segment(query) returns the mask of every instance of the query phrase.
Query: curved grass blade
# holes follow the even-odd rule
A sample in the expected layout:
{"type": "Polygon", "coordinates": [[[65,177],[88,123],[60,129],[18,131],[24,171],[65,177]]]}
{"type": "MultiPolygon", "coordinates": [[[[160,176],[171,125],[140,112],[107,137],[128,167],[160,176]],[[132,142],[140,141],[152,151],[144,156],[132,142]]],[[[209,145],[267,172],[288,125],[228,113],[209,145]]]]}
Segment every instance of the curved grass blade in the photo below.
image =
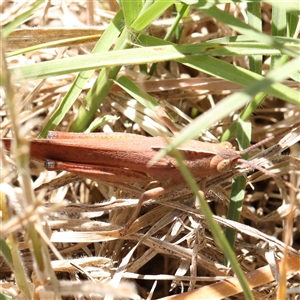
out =
{"type": "MultiPolygon", "coordinates": [[[[65,115],[69,110],[76,100],[82,91],[82,90],[94,71],[93,69],[88,71],[84,71],[79,73],[78,75],[57,109],[52,115],[47,123],[41,132],[38,138],[44,138],[47,136],[47,132],[56,128],[57,125],[61,122],[65,115]]],[[[103,34],[98,42],[94,47],[93,52],[103,52],[108,51],[111,46],[120,33],[122,25],[123,16],[122,11],[119,11],[114,18],[113,22],[111,22],[107,29],[103,34]]]]}

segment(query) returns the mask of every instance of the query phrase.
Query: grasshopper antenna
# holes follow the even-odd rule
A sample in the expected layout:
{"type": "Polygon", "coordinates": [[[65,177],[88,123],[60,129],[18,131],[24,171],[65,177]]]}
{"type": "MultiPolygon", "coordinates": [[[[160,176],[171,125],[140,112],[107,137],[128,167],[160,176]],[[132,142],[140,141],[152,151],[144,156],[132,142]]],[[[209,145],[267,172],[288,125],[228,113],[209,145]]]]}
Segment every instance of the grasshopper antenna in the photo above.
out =
{"type": "Polygon", "coordinates": [[[293,125],[287,128],[276,135],[274,135],[264,139],[261,141],[243,150],[237,152],[241,155],[245,154],[255,149],[256,149],[261,146],[272,140],[285,134],[290,132],[292,130],[300,126],[300,122],[298,122],[293,125]]]}
{"type": "Polygon", "coordinates": [[[260,171],[265,174],[269,176],[275,180],[282,183],[296,192],[299,190],[295,187],[295,186],[288,182],[284,180],[279,176],[261,166],[253,164],[253,163],[243,159],[238,159],[238,162],[248,166],[259,171],[260,171]]]}
{"type": "MultiPolygon", "coordinates": [[[[240,158],[239,157],[238,162],[248,166],[259,171],[260,171],[276,180],[282,183],[297,192],[297,188],[295,187],[290,183],[284,180],[279,176],[268,170],[245,159],[240,158]]],[[[284,130],[278,134],[267,138],[243,150],[237,152],[241,155],[248,153],[248,152],[261,146],[277,137],[281,136],[300,126],[300,122],[297,122],[297,123],[290,127],[284,130]]]]}

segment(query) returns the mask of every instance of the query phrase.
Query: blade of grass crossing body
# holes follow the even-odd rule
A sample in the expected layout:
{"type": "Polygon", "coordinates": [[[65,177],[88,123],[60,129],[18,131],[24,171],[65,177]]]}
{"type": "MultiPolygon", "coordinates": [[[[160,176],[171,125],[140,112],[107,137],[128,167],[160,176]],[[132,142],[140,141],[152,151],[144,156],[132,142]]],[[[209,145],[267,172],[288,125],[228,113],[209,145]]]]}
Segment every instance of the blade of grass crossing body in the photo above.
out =
{"type": "MultiPolygon", "coordinates": [[[[80,94],[86,83],[94,72],[94,70],[80,72],[78,75],[57,109],[52,115],[47,123],[41,132],[38,138],[44,138],[47,136],[47,132],[56,128],[57,125],[61,122],[65,115],[69,110],[77,99],[80,94]]],[[[114,18],[93,49],[92,53],[96,53],[108,51],[111,46],[119,35],[121,31],[123,24],[123,15],[122,11],[119,11],[114,18]]]]}
{"type": "Polygon", "coordinates": [[[184,163],[182,155],[177,151],[173,151],[172,155],[175,157],[178,162],[179,168],[182,174],[189,186],[192,191],[196,196],[199,199],[201,210],[205,217],[205,221],[206,221],[210,229],[215,241],[227,259],[231,264],[231,266],[241,285],[244,292],[245,298],[249,300],[255,299],[249,287],[248,282],[242,270],[232,249],[227,241],[224,233],[221,228],[216,222],[213,217],[212,213],[206,200],[202,196],[199,192],[199,188],[197,183],[184,163]]]}
{"type": "MultiPolygon", "coordinates": [[[[239,221],[245,194],[246,179],[243,175],[233,179],[232,184],[229,207],[228,214],[227,218],[230,220],[239,221]]],[[[236,120],[237,134],[237,139],[239,146],[240,150],[246,149],[250,145],[251,135],[251,123],[242,121],[241,119],[236,120]]],[[[236,234],[236,230],[228,227],[227,226],[225,234],[228,241],[231,247],[233,248],[235,242],[236,234]]],[[[248,154],[244,154],[242,158],[246,159],[248,158],[248,154]]],[[[225,263],[228,267],[230,263],[226,258],[225,263]]]]}

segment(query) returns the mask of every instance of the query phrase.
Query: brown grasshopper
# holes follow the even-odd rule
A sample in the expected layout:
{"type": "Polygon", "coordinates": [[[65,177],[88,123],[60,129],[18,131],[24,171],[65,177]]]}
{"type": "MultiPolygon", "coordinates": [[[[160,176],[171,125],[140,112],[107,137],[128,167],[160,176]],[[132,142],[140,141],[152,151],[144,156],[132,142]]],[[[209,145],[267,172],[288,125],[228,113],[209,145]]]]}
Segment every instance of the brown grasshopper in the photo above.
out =
{"type": "MultiPolygon", "coordinates": [[[[148,163],[157,153],[161,149],[166,147],[168,141],[162,137],[147,137],[134,134],[122,133],[77,133],[50,131],[46,139],[35,139],[30,142],[30,157],[37,160],[44,161],[47,170],[64,170],[98,181],[102,181],[112,185],[128,185],[136,183],[145,185],[152,181],[158,181],[160,185],[143,192],[140,197],[134,213],[121,232],[123,236],[137,218],[144,202],[172,191],[182,184],[183,178],[178,168],[177,161],[171,156],[167,156],[155,163],[149,168],[148,163]]],[[[197,181],[200,181],[202,191],[204,190],[207,177],[208,178],[227,173],[240,163],[246,164],[275,178],[277,176],[261,167],[252,165],[240,156],[274,138],[270,137],[242,151],[236,151],[228,141],[217,144],[192,140],[185,143],[177,149],[184,155],[184,161],[197,181]]],[[[177,130],[173,123],[167,118],[162,117],[169,128],[176,134],[177,130]]],[[[10,151],[11,139],[2,139],[6,149],[10,151]]],[[[293,126],[293,128],[300,125],[300,123],[293,126]]],[[[291,130],[290,128],[281,134],[291,130]]]]}

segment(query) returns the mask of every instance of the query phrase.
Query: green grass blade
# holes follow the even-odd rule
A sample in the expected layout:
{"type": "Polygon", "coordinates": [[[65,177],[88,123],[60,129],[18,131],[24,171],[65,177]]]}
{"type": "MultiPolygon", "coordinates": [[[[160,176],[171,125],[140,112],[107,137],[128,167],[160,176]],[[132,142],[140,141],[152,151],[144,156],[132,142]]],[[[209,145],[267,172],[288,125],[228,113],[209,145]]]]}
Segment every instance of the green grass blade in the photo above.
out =
{"type": "MultiPolygon", "coordinates": [[[[52,61],[43,62],[32,65],[27,65],[10,69],[15,75],[15,80],[22,81],[26,80],[39,79],[71,73],[115,66],[122,66],[163,61],[182,58],[189,56],[197,58],[201,56],[214,55],[219,56],[230,55],[248,55],[252,53],[260,54],[263,53],[267,55],[280,55],[279,51],[275,49],[271,49],[261,44],[235,44],[225,45],[206,43],[176,46],[171,44],[162,46],[163,40],[155,39],[159,41],[159,44],[153,47],[142,48],[138,48],[127,50],[112,51],[104,53],[95,53],[52,61]]],[[[289,47],[295,49],[299,49],[299,45],[294,45],[289,47]]]]}
{"type": "MultiPolygon", "coordinates": [[[[266,97],[267,94],[263,92],[260,92],[252,99],[242,111],[239,116],[240,120],[245,121],[254,113],[257,107],[259,107],[266,97]]],[[[236,123],[234,122],[223,134],[220,140],[221,141],[226,141],[232,138],[236,133],[236,123]]]]}
{"type": "Polygon", "coordinates": [[[19,288],[24,294],[27,299],[29,300],[33,299],[31,294],[27,277],[23,262],[21,258],[21,256],[17,248],[17,244],[15,243],[11,243],[11,253],[13,261],[14,268],[13,270],[16,277],[16,281],[19,288]]]}
{"type": "MultiPolygon", "coordinates": [[[[242,209],[244,197],[245,197],[245,192],[246,178],[242,176],[239,177],[232,180],[232,185],[230,197],[230,202],[229,209],[227,217],[230,220],[239,221],[242,209]]],[[[232,228],[226,228],[226,237],[228,241],[228,242],[233,249],[234,245],[236,237],[236,230],[232,228]]],[[[226,259],[225,264],[225,265],[229,267],[229,263],[226,259]]]]}
{"type": "MultiPolygon", "coordinates": [[[[79,73],[78,75],[57,109],[52,115],[47,123],[41,132],[38,138],[44,138],[47,136],[47,132],[56,128],[57,125],[61,122],[65,115],[69,110],[77,99],[84,87],[86,83],[94,72],[94,69],[89,71],[84,71],[79,73]]],[[[107,29],[103,34],[98,42],[95,46],[93,50],[95,53],[108,51],[111,46],[115,41],[121,31],[123,16],[122,11],[119,11],[114,18],[113,22],[111,22],[107,29]]]]}
{"type": "MultiPolygon", "coordinates": [[[[274,7],[272,10],[272,35],[275,36],[285,36],[287,28],[287,14],[285,10],[281,8],[274,7]]],[[[272,56],[271,59],[271,64],[270,68],[273,69],[285,63],[290,59],[290,55],[285,55],[281,57],[277,56],[272,56]]]]}
{"type": "MultiPolygon", "coordinates": [[[[239,222],[240,216],[242,210],[243,202],[245,194],[246,178],[244,176],[240,176],[232,180],[232,185],[228,212],[227,219],[232,220],[239,222]]],[[[239,146],[240,150],[246,149],[250,145],[251,137],[251,123],[242,121],[240,118],[236,123],[237,131],[237,139],[239,146]]],[[[233,228],[226,228],[225,234],[230,246],[233,248],[235,242],[236,232],[233,228]]],[[[248,154],[244,154],[242,158],[247,159],[248,154]]],[[[225,262],[227,266],[229,266],[229,262],[227,259],[225,262]]]]}
{"type": "Polygon", "coordinates": [[[2,38],[4,38],[4,39],[16,28],[27,20],[39,6],[45,2],[44,0],[36,0],[29,9],[23,13],[19,15],[11,22],[5,26],[2,30],[2,38]]]}
{"type": "MultiPolygon", "coordinates": [[[[248,17],[249,25],[256,29],[256,30],[261,32],[262,30],[262,25],[261,14],[260,3],[256,3],[250,2],[248,4],[247,2],[248,11],[247,9],[248,15],[248,17]]],[[[249,66],[251,71],[257,73],[257,74],[261,74],[262,70],[262,55],[250,55],[249,58],[249,66]]]]}
{"type": "Polygon", "coordinates": [[[101,118],[98,118],[94,119],[87,129],[86,128],[85,133],[90,133],[94,131],[100,126],[108,122],[109,121],[114,121],[118,119],[119,119],[119,117],[110,115],[107,115],[101,118]]]}
{"type": "Polygon", "coordinates": [[[0,294],[0,300],[16,300],[16,298],[12,298],[5,295],[1,293],[0,294]]]}
{"type": "MultiPolygon", "coordinates": [[[[214,76],[226,80],[239,84],[243,86],[248,86],[256,80],[260,80],[264,77],[257,74],[242,68],[238,67],[232,65],[209,56],[202,57],[202,56],[197,57],[191,55],[181,59],[176,60],[190,67],[214,76]]],[[[299,103],[299,92],[294,90],[279,83],[277,83],[272,86],[265,92],[275,97],[282,99],[296,105],[300,104],[299,103]]],[[[140,35],[139,42],[144,46],[152,46],[159,43],[158,39],[151,37],[140,35]]],[[[185,53],[192,53],[197,50],[193,47],[185,46],[180,47],[175,47],[178,51],[182,51],[185,53]]],[[[210,42],[202,46],[202,51],[205,51],[205,47],[209,47],[210,42]]],[[[160,40],[163,45],[170,45],[170,42],[160,40]]],[[[291,71],[290,73],[285,75],[288,77],[293,75],[291,71]]],[[[259,105],[258,101],[260,101],[259,96],[256,102],[259,105]]],[[[196,45],[200,48],[202,45],[196,45]]],[[[198,49],[199,53],[201,50],[199,49],[198,49]]]]}
{"type": "MultiPolygon", "coordinates": [[[[186,14],[188,10],[188,6],[185,4],[178,4],[177,6],[176,4],[176,8],[180,9],[174,21],[169,30],[166,34],[164,38],[165,41],[169,41],[174,33],[178,27],[180,21],[186,14]]],[[[153,64],[152,65],[150,69],[149,74],[149,75],[153,75],[156,68],[157,63],[153,64]]]]}
{"type": "Polygon", "coordinates": [[[275,36],[285,36],[286,32],[287,19],[286,12],[285,10],[279,9],[277,7],[273,7],[272,12],[272,35],[275,36]]]}
{"type": "Polygon", "coordinates": [[[297,38],[297,31],[298,23],[299,19],[297,18],[300,16],[293,14],[289,14],[291,13],[287,12],[287,36],[289,37],[293,37],[297,38]]]}
{"type": "Polygon", "coordinates": [[[201,7],[201,10],[207,14],[226,24],[233,29],[255,40],[275,48],[279,50],[283,53],[293,56],[299,54],[295,52],[288,49],[284,47],[270,36],[258,31],[250,25],[246,24],[225,11],[220,10],[215,6],[211,6],[207,8],[201,7]]]}
{"type": "Polygon", "coordinates": [[[174,0],[155,0],[152,5],[142,13],[139,16],[131,25],[131,27],[134,31],[139,32],[140,32],[146,28],[151,22],[157,18],[168,8],[177,1],[174,0]]]}
{"type": "MultiPolygon", "coordinates": [[[[242,45],[234,45],[229,49],[224,49],[230,46],[224,46],[222,51],[219,49],[221,46],[216,45],[216,50],[206,50],[210,48],[214,49],[213,45],[201,43],[203,44],[175,46],[171,44],[165,46],[141,48],[127,50],[113,51],[106,53],[100,53],[48,62],[41,63],[13,69],[16,74],[21,73],[23,78],[19,76],[18,80],[43,78],[45,77],[83,70],[87,70],[101,68],[111,66],[116,66],[137,64],[174,59],[188,66],[214,76],[237,83],[243,86],[247,86],[256,80],[264,78],[252,72],[206,55],[209,51],[216,55],[221,55],[225,54],[236,55],[238,48],[242,45]]],[[[298,92],[279,83],[277,83],[265,91],[269,94],[294,104],[298,103],[299,96],[298,92]]],[[[158,40],[162,43],[167,43],[166,41],[158,40]]],[[[149,36],[146,40],[152,40],[149,36]]],[[[293,72],[289,72],[291,77],[293,72]]]]}
{"type": "Polygon", "coordinates": [[[178,162],[179,168],[184,178],[192,191],[200,201],[201,212],[202,212],[214,238],[214,240],[224,254],[226,258],[231,264],[231,266],[241,285],[246,299],[254,299],[254,298],[248,284],[248,282],[240,266],[232,249],[227,241],[224,233],[219,225],[215,221],[213,218],[212,213],[206,200],[200,195],[199,191],[199,187],[197,183],[184,163],[182,155],[178,151],[174,151],[174,156],[178,162]]]}
{"type": "MultiPolygon", "coordinates": [[[[264,0],[252,0],[250,1],[254,3],[259,3],[264,2],[270,4],[274,7],[283,8],[288,12],[296,16],[300,14],[300,10],[299,3],[298,1],[284,1],[264,0]]],[[[247,3],[250,2],[249,0],[211,0],[207,1],[201,0],[185,0],[187,1],[182,0],[181,2],[185,3],[188,5],[194,6],[198,8],[206,7],[210,7],[217,4],[226,4],[230,3],[243,2],[247,3]]]]}
{"type": "MultiPolygon", "coordinates": [[[[255,41],[251,38],[247,36],[243,35],[236,35],[238,36],[234,36],[224,37],[218,38],[207,41],[204,43],[226,43],[239,42],[243,42],[250,43],[248,42],[253,42],[255,41]]],[[[296,38],[285,37],[277,36],[272,36],[272,40],[273,39],[279,43],[284,44],[294,44],[296,45],[300,43],[300,40],[296,38]]],[[[296,49],[295,49],[296,51],[298,50],[296,49]]]]}
{"type": "MultiPolygon", "coordinates": [[[[89,91],[85,99],[89,107],[89,110],[86,110],[82,105],[79,109],[77,119],[71,124],[70,131],[79,132],[85,131],[89,125],[92,121],[95,113],[109,92],[114,83],[113,81],[116,77],[120,70],[121,66],[116,66],[111,68],[103,68],[100,73],[96,81],[93,86],[89,91]]],[[[125,48],[129,46],[127,36],[128,38],[128,33],[127,29],[123,29],[123,31],[116,44],[114,49],[116,50],[125,48]]],[[[115,52],[114,50],[110,52],[115,52]]]]}
{"type": "Polygon", "coordinates": [[[0,251],[6,262],[13,271],[13,261],[11,252],[10,248],[7,244],[5,240],[1,237],[0,238],[0,251]]]}
{"type": "MultiPolygon", "coordinates": [[[[177,61],[181,62],[186,65],[195,69],[197,69],[211,75],[222,78],[226,80],[234,82],[242,85],[243,86],[248,86],[257,81],[263,80],[264,77],[252,72],[242,68],[238,67],[232,65],[214,58],[207,56],[209,57],[190,57],[186,59],[178,59],[177,61]]],[[[281,80],[275,80],[272,86],[265,89],[266,93],[291,103],[295,105],[299,105],[299,92],[292,89],[277,82],[281,80]]],[[[285,69],[285,79],[288,78],[291,74],[295,74],[297,72],[295,66],[292,70],[285,69]]]]}
{"type": "Polygon", "coordinates": [[[144,106],[152,110],[159,104],[156,100],[143,90],[137,85],[128,78],[124,76],[122,76],[116,81],[114,82],[118,85],[140,103],[144,106]]]}
{"type": "Polygon", "coordinates": [[[121,7],[123,11],[125,23],[126,28],[130,28],[132,23],[137,19],[142,9],[143,5],[143,1],[141,0],[134,0],[136,1],[128,0],[121,0],[120,3],[121,3],[121,7]]]}
{"type": "MultiPolygon", "coordinates": [[[[249,25],[256,29],[256,30],[260,32],[262,31],[261,10],[260,3],[253,2],[249,2],[247,5],[247,12],[249,25]]],[[[267,93],[258,93],[255,97],[240,114],[240,119],[245,122],[253,113],[258,106],[263,102],[267,95],[267,93]]],[[[262,55],[249,55],[249,65],[250,71],[258,74],[262,74],[262,55]]],[[[224,132],[221,138],[222,141],[230,139],[235,133],[237,127],[235,122],[224,132]]],[[[244,179],[237,179],[236,184],[237,185],[243,186],[242,181],[244,179]]],[[[233,185],[232,190],[239,189],[233,185]]],[[[236,195],[239,192],[235,192],[236,195]]]]}

